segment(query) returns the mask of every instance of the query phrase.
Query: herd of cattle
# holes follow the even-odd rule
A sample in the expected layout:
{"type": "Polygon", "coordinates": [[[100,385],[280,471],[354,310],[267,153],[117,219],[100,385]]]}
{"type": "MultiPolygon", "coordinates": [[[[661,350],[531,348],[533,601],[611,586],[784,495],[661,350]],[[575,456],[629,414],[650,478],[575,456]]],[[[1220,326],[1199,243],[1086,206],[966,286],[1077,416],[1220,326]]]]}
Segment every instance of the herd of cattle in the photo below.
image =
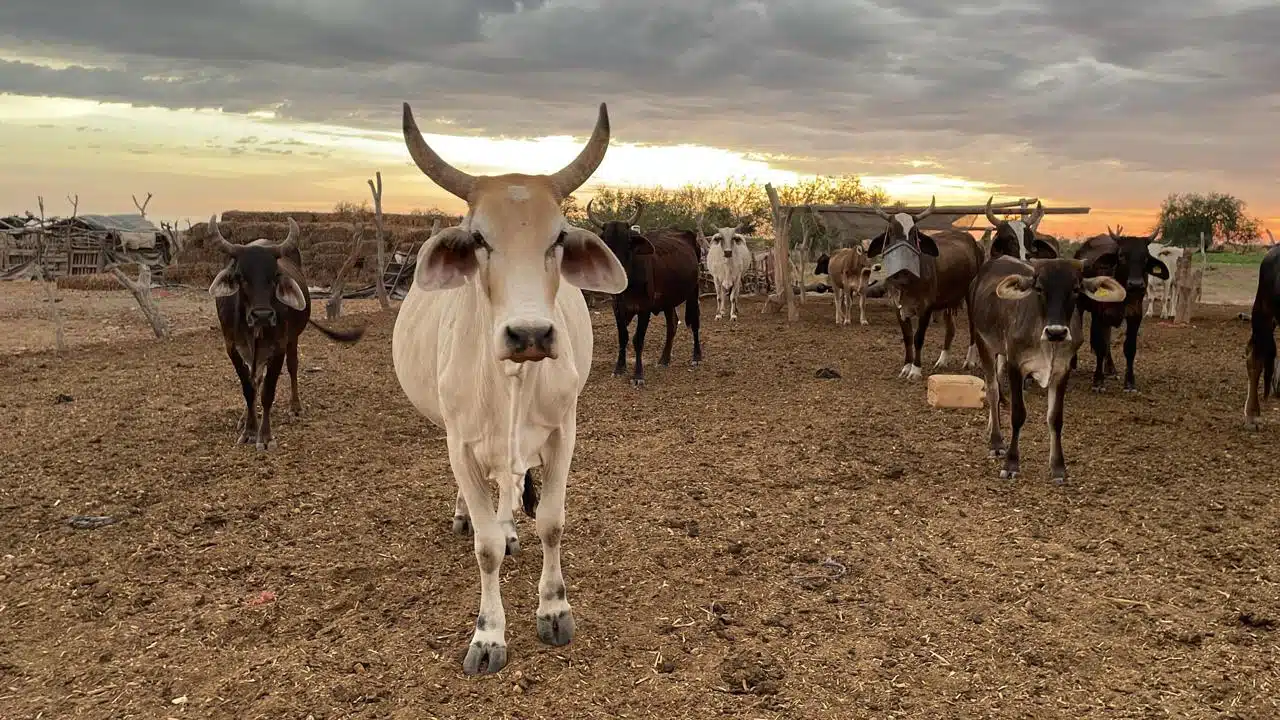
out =
{"type": "MultiPolygon", "coordinates": [[[[601,103],[593,134],[577,158],[552,175],[473,176],[447,163],[425,142],[406,102],[403,108],[403,135],[413,161],[428,178],[469,205],[464,221],[431,237],[418,252],[414,281],[395,319],[392,341],[393,368],[407,398],[432,424],[445,430],[449,462],[457,485],[453,528],[460,535],[472,535],[481,579],[480,608],[463,666],[465,673],[498,672],[506,663],[505,614],[497,575],[504,556],[520,550],[513,508],[518,494],[525,514],[534,517],[543,552],[536,616],[539,639],[556,647],[572,640],[575,626],[560,563],[566,483],[575,447],[577,400],[587,381],[593,355],[593,332],[583,290],[612,294],[619,341],[615,375],[625,374],[630,322],[635,318],[633,384],[644,384],[643,344],[651,316],[665,314],[667,336],[658,363],[669,365],[680,305],[693,338],[692,363],[701,362],[699,274],[704,261],[717,286],[717,318],[737,319],[739,282],[751,259],[741,225],[713,230],[640,229],[641,207],[627,220],[600,220],[589,203],[588,215],[597,233],[567,223],[560,202],[590,178],[605,156],[611,132],[606,106],[601,103]],[[541,467],[541,492],[536,491],[530,470],[541,467]],[[496,511],[488,487],[493,481],[500,488],[496,511]]],[[[1154,238],[1112,232],[1087,241],[1071,258],[1062,257],[1056,241],[1037,232],[1044,208],[1011,221],[986,213],[995,230],[988,249],[963,230],[922,231],[918,225],[935,207],[916,214],[879,212],[888,227],[873,239],[819,258],[818,271],[831,277],[838,324],[848,324],[855,294],[864,325],[863,298],[888,296],[897,309],[905,357],[901,377],[921,379],[924,338],[933,315],[941,312],[947,331],[935,368],[948,365],[958,310],[965,309],[971,338],[963,367],[982,370],[987,383],[989,447],[992,457],[1003,457],[1002,478],[1019,473],[1019,435],[1025,419],[1024,380],[1048,391],[1051,477],[1060,482],[1067,476],[1061,441],[1066,383],[1083,340],[1083,315],[1090,314],[1095,390],[1112,370],[1110,331],[1126,324],[1124,389],[1136,390],[1134,365],[1148,279],[1170,280],[1170,266],[1152,250],[1154,238]],[[1011,438],[1006,445],[1000,430],[1001,379],[1006,379],[1012,415],[1011,438]]],[[[298,250],[296,223],[279,246],[264,240],[238,246],[223,239],[214,217],[209,226],[231,261],[210,287],[246,405],[238,438],[263,450],[273,448],[270,414],[278,377],[286,360],[292,381],[291,410],[300,411],[296,377],[298,336],[309,322],[338,342],[356,342],[364,331],[332,332],[314,323],[298,250]],[[260,393],[263,417],[258,422],[254,400],[260,393]]],[[[1250,340],[1248,422],[1258,423],[1258,375],[1265,375],[1264,394],[1271,394],[1276,347],[1272,334],[1280,309],[1280,250],[1271,250],[1262,266],[1250,340]]]]}

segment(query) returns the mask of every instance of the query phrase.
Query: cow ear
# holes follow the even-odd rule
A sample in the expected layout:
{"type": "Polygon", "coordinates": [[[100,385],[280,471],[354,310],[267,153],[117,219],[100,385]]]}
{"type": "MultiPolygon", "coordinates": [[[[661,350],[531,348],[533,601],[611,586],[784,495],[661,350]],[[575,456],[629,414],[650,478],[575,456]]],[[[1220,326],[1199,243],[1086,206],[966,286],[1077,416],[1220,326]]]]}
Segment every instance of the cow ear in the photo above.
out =
{"type": "Polygon", "coordinates": [[[1034,284],[1034,277],[1026,275],[1015,274],[1004,277],[996,286],[995,293],[997,297],[1007,300],[1019,300],[1027,297],[1031,294],[1034,284]]]}
{"type": "Polygon", "coordinates": [[[295,310],[301,311],[306,308],[307,299],[300,286],[297,282],[286,274],[282,273],[276,285],[276,297],[285,305],[295,310]]]}
{"type": "Polygon", "coordinates": [[[428,239],[419,250],[414,275],[415,285],[426,292],[462,287],[468,277],[475,273],[479,265],[476,255],[477,245],[471,233],[456,226],[445,229],[428,239]]]}
{"type": "Polygon", "coordinates": [[[564,231],[563,252],[560,269],[562,275],[569,283],[582,290],[616,294],[623,292],[628,284],[627,274],[616,256],[597,235],[581,228],[571,228],[564,231]]]}
{"type": "Polygon", "coordinates": [[[887,229],[885,232],[872,238],[866,252],[869,257],[874,257],[879,255],[883,250],[888,234],[887,229]]]}
{"type": "Polygon", "coordinates": [[[939,250],[933,238],[923,232],[917,230],[918,241],[920,249],[924,254],[936,257],[939,255],[939,250]]]}
{"type": "Polygon", "coordinates": [[[239,291],[239,283],[234,274],[234,266],[228,266],[216,275],[209,288],[209,293],[215,298],[236,295],[239,291]]]}
{"type": "Polygon", "coordinates": [[[1048,242],[1038,239],[1033,242],[1033,257],[1044,259],[1052,259],[1058,257],[1056,250],[1048,242]]]}
{"type": "Polygon", "coordinates": [[[1096,301],[1105,303],[1122,302],[1126,297],[1126,292],[1123,286],[1112,277],[1105,275],[1086,279],[1083,282],[1083,291],[1086,296],[1096,301]]]}
{"type": "Polygon", "coordinates": [[[1168,266],[1160,259],[1153,256],[1149,256],[1146,269],[1146,273],[1162,280],[1168,280],[1170,277],[1170,272],[1168,266]]]}

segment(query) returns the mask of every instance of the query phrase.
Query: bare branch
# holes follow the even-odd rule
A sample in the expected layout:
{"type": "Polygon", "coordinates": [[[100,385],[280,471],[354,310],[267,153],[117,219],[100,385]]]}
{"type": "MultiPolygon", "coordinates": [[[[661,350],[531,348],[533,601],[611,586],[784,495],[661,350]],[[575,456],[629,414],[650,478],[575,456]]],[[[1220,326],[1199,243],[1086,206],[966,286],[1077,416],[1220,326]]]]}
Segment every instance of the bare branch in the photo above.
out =
{"type": "Polygon", "coordinates": [[[376,251],[376,294],[382,309],[389,309],[390,305],[387,290],[384,283],[384,276],[386,269],[386,262],[383,223],[382,198],[383,187],[380,171],[375,173],[376,182],[372,179],[367,181],[373,196],[375,209],[376,237],[377,244],[376,251]]]}
{"type": "Polygon", "coordinates": [[[55,328],[55,348],[57,353],[61,354],[66,351],[66,345],[65,334],[62,319],[57,304],[56,281],[51,281],[46,265],[45,248],[47,238],[45,224],[45,208],[43,196],[38,196],[38,205],[40,212],[40,228],[37,234],[37,252],[35,261],[40,283],[43,287],[46,299],[49,305],[51,317],[55,328]]]}
{"type": "Polygon", "coordinates": [[[138,210],[141,217],[146,218],[146,208],[152,198],[152,193],[148,192],[144,201],[140,204],[135,194],[131,196],[135,205],[138,210]]]}

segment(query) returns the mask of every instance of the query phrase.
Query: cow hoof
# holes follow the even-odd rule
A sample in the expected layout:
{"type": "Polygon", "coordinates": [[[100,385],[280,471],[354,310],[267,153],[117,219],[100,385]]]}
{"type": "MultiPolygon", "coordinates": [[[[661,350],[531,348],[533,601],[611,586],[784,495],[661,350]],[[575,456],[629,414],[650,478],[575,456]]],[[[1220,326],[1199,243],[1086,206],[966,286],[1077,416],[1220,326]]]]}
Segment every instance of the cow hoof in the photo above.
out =
{"type": "Polygon", "coordinates": [[[566,610],[550,615],[537,615],[537,628],[540,641],[546,644],[559,647],[569,644],[573,637],[575,626],[572,610],[566,610]]]}
{"type": "Polygon", "coordinates": [[[495,674],[504,668],[506,664],[506,645],[501,643],[485,641],[477,641],[470,645],[463,663],[463,670],[466,675],[489,674],[495,674]]]}
{"type": "Polygon", "coordinates": [[[1123,387],[1123,391],[1127,393],[1138,393],[1138,388],[1132,385],[1123,387]]]}
{"type": "Polygon", "coordinates": [[[723,314],[716,314],[714,318],[716,320],[721,320],[723,316],[721,315],[723,314]]]}
{"type": "Polygon", "coordinates": [[[520,551],[520,542],[518,533],[513,522],[502,522],[505,536],[505,556],[516,556],[520,551]]]}
{"type": "Polygon", "coordinates": [[[994,459],[1003,458],[1006,454],[1006,448],[994,448],[989,450],[988,457],[994,459]]]}
{"type": "Polygon", "coordinates": [[[866,320],[864,319],[860,321],[860,325],[865,326],[869,325],[869,322],[866,320]]]}
{"type": "Polygon", "coordinates": [[[738,318],[738,316],[736,315],[731,315],[730,318],[731,321],[736,321],[738,318]]]}
{"type": "Polygon", "coordinates": [[[636,388],[641,388],[645,386],[645,382],[644,378],[633,378],[631,382],[632,386],[636,388]]]}
{"type": "Polygon", "coordinates": [[[260,439],[256,442],[256,448],[260,451],[268,451],[276,449],[278,443],[273,437],[264,441],[260,439]]]}
{"type": "Polygon", "coordinates": [[[452,530],[454,534],[463,537],[468,537],[472,534],[472,529],[469,516],[463,515],[454,515],[452,522],[452,530]]]}
{"type": "Polygon", "coordinates": [[[1259,431],[1261,428],[1261,424],[1259,418],[1247,418],[1244,424],[1244,428],[1249,431],[1259,431]]]}
{"type": "Polygon", "coordinates": [[[291,414],[296,418],[301,416],[302,412],[302,407],[300,403],[296,404],[291,404],[290,409],[291,414]]]}
{"type": "Polygon", "coordinates": [[[612,373],[612,377],[619,377],[625,375],[626,371],[625,367],[621,368],[615,368],[612,373]]]}
{"type": "Polygon", "coordinates": [[[671,360],[667,359],[665,360],[659,360],[658,364],[661,368],[662,367],[666,368],[670,366],[670,361],[671,360]]]}
{"type": "Polygon", "coordinates": [[[1091,386],[1091,390],[1095,393],[1101,393],[1105,392],[1105,386],[1096,384],[1091,386]]]}
{"type": "Polygon", "coordinates": [[[1056,470],[1052,472],[1051,477],[1055,484],[1060,486],[1066,484],[1067,476],[1065,470],[1056,470]]]}
{"type": "Polygon", "coordinates": [[[256,432],[251,432],[247,430],[243,430],[240,434],[237,440],[237,444],[249,444],[256,441],[256,432]]]}
{"type": "Polygon", "coordinates": [[[701,363],[701,359],[700,358],[698,359],[693,359],[690,361],[690,365],[694,367],[698,367],[701,363]]]}
{"type": "Polygon", "coordinates": [[[1018,469],[1011,470],[1006,468],[1000,471],[1000,479],[1013,480],[1017,479],[1018,473],[1018,469]]]}

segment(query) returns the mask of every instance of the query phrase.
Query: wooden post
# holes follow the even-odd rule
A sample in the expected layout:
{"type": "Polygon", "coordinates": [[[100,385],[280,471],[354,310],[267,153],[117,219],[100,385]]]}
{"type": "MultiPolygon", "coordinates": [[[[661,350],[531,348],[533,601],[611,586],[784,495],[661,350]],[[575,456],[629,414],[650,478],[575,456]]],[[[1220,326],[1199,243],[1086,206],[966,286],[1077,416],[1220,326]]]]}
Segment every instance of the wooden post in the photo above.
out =
{"type": "Polygon", "coordinates": [[[801,224],[802,236],[798,262],[797,261],[800,291],[799,298],[799,303],[803,305],[806,301],[806,296],[807,262],[809,255],[809,246],[811,239],[811,230],[808,215],[801,215],[801,224]]]}
{"type": "Polygon", "coordinates": [[[791,228],[792,208],[784,209],[780,204],[776,190],[770,183],[765,185],[772,211],[775,237],[774,250],[774,269],[777,294],[768,298],[761,312],[768,313],[775,312],[785,306],[789,323],[799,320],[799,310],[793,293],[790,276],[789,233],[791,228]]]}
{"type": "Polygon", "coordinates": [[[1199,290],[1198,285],[1202,283],[1203,275],[1203,269],[1192,270],[1192,261],[1190,253],[1185,253],[1177,259],[1174,277],[1174,299],[1173,318],[1176,323],[1190,323],[1199,297],[1199,290]]]}
{"type": "Polygon", "coordinates": [[[363,225],[358,224],[353,234],[353,244],[348,256],[339,270],[330,288],[330,296],[326,303],[326,319],[334,320],[340,317],[346,276],[359,257],[363,240],[363,225]]]}
{"type": "Polygon", "coordinates": [[[383,225],[383,214],[381,201],[382,197],[382,183],[380,171],[375,173],[376,185],[374,180],[367,180],[373,194],[375,209],[376,235],[377,245],[376,249],[377,277],[375,287],[377,298],[383,310],[390,308],[388,295],[384,282],[384,277],[386,266],[385,247],[383,225]]]}

